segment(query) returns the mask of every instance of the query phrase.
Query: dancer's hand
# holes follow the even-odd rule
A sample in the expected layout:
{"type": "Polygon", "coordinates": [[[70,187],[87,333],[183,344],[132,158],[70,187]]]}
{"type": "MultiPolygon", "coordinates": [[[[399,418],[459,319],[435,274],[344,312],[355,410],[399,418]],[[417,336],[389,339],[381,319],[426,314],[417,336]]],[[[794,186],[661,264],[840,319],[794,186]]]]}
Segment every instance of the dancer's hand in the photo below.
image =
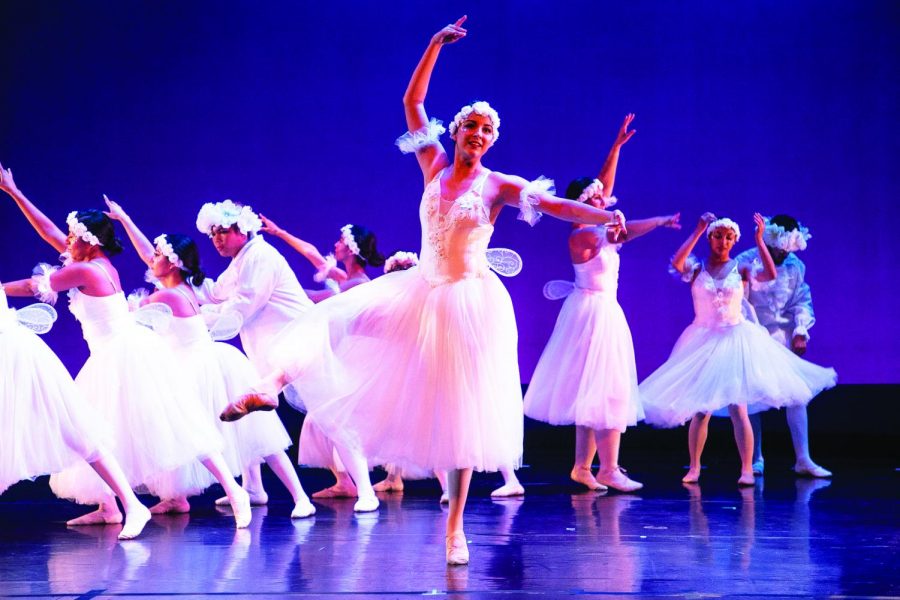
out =
{"type": "Polygon", "coordinates": [[[791,344],[791,348],[794,353],[799,356],[803,356],[807,349],[807,337],[800,335],[794,335],[791,344]]]}
{"type": "Polygon", "coordinates": [[[14,194],[18,189],[15,183],[11,169],[4,169],[1,163],[0,166],[0,188],[10,194],[14,194]]]}
{"type": "Polygon", "coordinates": [[[697,226],[698,230],[703,231],[709,226],[709,224],[716,220],[715,214],[710,212],[706,212],[701,215],[697,226]]]}
{"type": "Polygon", "coordinates": [[[625,117],[614,142],[614,147],[620,147],[626,143],[636,132],[636,130],[628,130],[629,126],[635,117],[634,113],[628,113],[625,117]]]}
{"type": "Polygon", "coordinates": [[[766,224],[764,217],[760,213],[756,212],[753,217],[756,228],[755,231],[755,239],[758,244],[763,242],[763,236],[766,224]]]}
{"type": "Polygon", "coordinates": [[[260,230],[260,232],[269,234],[277,237],[284,233],[284,230],[279,227],[275,222],[261,214],[259,216],[263,224],[260,230]]]}
{"type": "Polygon", "coordinates": [[[106,204],[109,210],[104,212],[110,219],[122,222],[129,217],[119,204],[111,200],[104,194],[103,197],[106,204]]]}
{"type": "Polygon", "coordinates": [[[462,27],[462,24],[466,21],[467,17],[465,14],[456,23],[448,25],[435,34],[432,39],[432,43],[443,45],[453,43],[461,39],[466,36],[467,30],[462,27]]]}
{"type": "Polygon", "coordinates": [[[662,217],[659,226],[664,227],[675,229],[681,229],[680,218],[680,213],[675,213],[675,214],[662,217]]]}

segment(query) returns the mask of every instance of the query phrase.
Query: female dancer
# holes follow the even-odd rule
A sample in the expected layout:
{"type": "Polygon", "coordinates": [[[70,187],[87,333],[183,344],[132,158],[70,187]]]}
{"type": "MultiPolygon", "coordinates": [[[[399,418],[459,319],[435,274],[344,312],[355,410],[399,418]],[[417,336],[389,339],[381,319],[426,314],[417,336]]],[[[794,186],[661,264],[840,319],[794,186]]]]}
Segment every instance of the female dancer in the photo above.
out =
{"type": "MultiPolygon", "coordinates": [[[[634,492],[643,485],[630,479],[618,463],[621,434],[643,417],[639,396],[632,338],[623,312],[616,298],[621,245],[658,227],[680,228],[679,214],[629,221],[627,235],[617,238],[603,227],[576,225],[569,237],[569,249],[576,276],[574,288],[567,297],[551,336],[536,368],[525,396],[525,414],[534,419],[558,425],[575,424],[578,429],[575,462],[570,477],[594,490],[604,490],[608,487],[624,492],[634,492]],[[595,450],[599,450],[600,469],[595,479],[591,474],[591,464],[595,450]]],[[[598,179],[582,178],[574,180],[567,189],[567,197],[604,210],[617,202],[612,193],[620,148],[635,132],[627,129],[634,115],[627,115],[598,179]]]]}
{"type": "MultiPolygon", "coordinates": [[[[102,436],[96,415],[83,400],[78,389],[68,372],[54,353],[37,335],[17,321],[16,312],[8,307],[4,286],[0,284],[0,382],[0,422],[4,427],[0,457],[0,494],[17,481],[62,471],[83,460],[88,463],[121,500],[127,521],[118,536],[122,541],[139,536],[151,514],[135,496],[117,460],[101,447],[97,440],[102,436]]],[[[7,284],[12,295],[31,295],[30,286],[7,284]]]]}
{"type": "Polygon", "coordinates": [[[753,485],[755,481],[752,469],[753,434],[747,413],[769,408],[805,404],[820,391],[836,384],[836,373],[803,360],[770,338],[766,329],[744,319],[741,312],[745,284],[753,277],[758,281],[771,281],[778,273],[763,240],[765,221],[761,215],[755,214],[755,240],[762,266],[761,272],[754,273],[749,263],[739,263],[730,257],[731,250],[740,237],[740,227],[730,219],[717,219],[712,213],[704,213],[696,228],[672,258],[672,267],[691,287],[695,313],[694,322],[681,334],[668,360],[639,385],[648,423],[665,427],[677,426],[690,419],[689,438],[690,468],[683,479],[684,483],[696,483],[700,477],[701,459],[711,414],[726,407],[731,418],[741,461],[740,485],[753,485]],[[709,242],[711,256],[703,263],[690,254],[705,231],[709,242]]]}
{"type": "MultiPolygon", "coordinates": [[[[505,205],[520,207],[522,218],[533,224],[541,213],[576,222],[605,223],[615,218],[612,213],[552,196],[549,179],[530,183],[521,178],[490,171],[481,164],[482,157],[498,138],[499,116],[485,101],[462,108],[449,127],[455,150],[452,160],[437,138],[444,130],[437,121],[429,121],[423,105],[431,74],[441,48],[464,37],[463,18],[434,35],[412,77],[403,101],[410,133],[401,141],[402,147],[415,151],[426,185],[419,212],[423,231],[419,266],[389,274],[314,307],[282,341],[283,368],[265,379],[270,393],[289,382],[299,389],[313,419],[338,445],[356,448],[374,463],[398,465],[408,477],[447,469],[450,501],[447,522],[446,555],[449,564],[467,564],[469,557],[463,526],[463,513],[473,470],[491,471],[520,464],[522,449],[522,400],[517,359],[517,332],[510,296],[489,267],[485,254],[497,216],[505,205]]],[[[244,407],[270,406],[275,399],[260,390],[238,400],[244,407]]],[[[352,475],[358,466],[344,461],[352,475]]]]}
{"type": "MultiPolygon", "coordinates": [[[[238,528],[247,527],[251,518],[249,497],[231,477],[221,452],[222,438],[180,389],[179,369],[162,340],[154,333],[138,325],[130,314],[116,271],[108,257],[122,251],[111,220],[99,210],[71,212],[68,217],[69,233],[64,235],[17,187],[10,172],[0,168],[0,188],[9,193],[40,236],[59,252],[66,252],[66,263],[60,270],[47,268],[43,274],[32,279],[41,300],[54,299],[59,291],[70,290],[70,310],[80,320],[91,354],[75,380],[84,395],[112,426],[111,452],[119,461],[132,487],[140,486],[163,499],[177,497],[181,492],[166,473],[199,459],[222,484],[230,500],[238,528]]],[[[110,490],[83,468],[76,466],[51,477],[51,486],[57,495],[85,503],[99,503],[99,510],[69,522],[78,525],[119,522],[121,518],[110,490]]]]}
{"type": "MultiPolygon", "coordinates": [[[[259,377],[255,368],[241,352],[228,344],[212,342],[193,288],[202,284],[205,276],[200,266],[197,246],[188,236],[177,234],[162,234],[151,243],[119,204],[106,198],[110,217],[122,224],[140,257],[150,268],[152,275],[163,287],[145,299],[143,303],[160,302],[172,308],[174,318],[169,328],[163,332],[163,338],[169,343],[183,371],[193,374],[190,381],[196,385],[192,394],[201,404],[201,410],[218,429],[225,441],[225,455],[233,472],[240,472],[245,479],[250,468],[264,461],[269,465],[291,494],[295,505],[290,517],[303,518],[315,515],[315,507],[311,504],[285,451],[291,444],[290,438],[276,413],[262,412],[232,425],[224,423],[218,417],[230,398],[243,391],[259,377]]],[[[172,475],[190,483],[181,487],[186,490],[200,491],[214,482],[193,464],[172,475]]],[[[151,512],[187,512],[190,508],[185,495],[160,502],[151,512]]]]}

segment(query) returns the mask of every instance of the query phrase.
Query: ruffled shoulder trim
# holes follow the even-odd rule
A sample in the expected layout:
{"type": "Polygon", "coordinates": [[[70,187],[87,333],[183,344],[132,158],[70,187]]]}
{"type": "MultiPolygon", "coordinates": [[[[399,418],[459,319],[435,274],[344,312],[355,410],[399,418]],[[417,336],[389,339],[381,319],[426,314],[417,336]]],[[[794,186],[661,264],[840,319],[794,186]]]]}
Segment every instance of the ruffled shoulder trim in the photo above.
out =
{"type": "Polygon", "coordinates": [[[50,281],[52,274],[59,270],[59,267],[50,265],[46,263],[40,263],[34,268],[32,278],[35,299],[36,298],[42,302],[53,305],[58,300],[58,293],[52,289],[51,281],[50,281]]]}
{"type": "Polygon", "coordinates": [[[695,255],[691,254],[685,261],[684,268],[682,272],[677,271],[670,260],[668,270],[669,274],[687,283],[691,282],[696,272],[702,268],[702,263],[695,255]]]}
{"type": "Polygon", "coordinates": [[[425,126],[414,132],[408,132],[400,136],[395,142],[402,153],[406,154],[416,152],[428,146],[438,143],[440,136],[447,131],[440,120],[432,118],[425,126]]]}
{"type": "Polygon", "coordinates": [[[541,176],[525,185],[520,193],[519,204],[521,208],[517,218],[533,226],[541,219],[541,213],[535,208],[540,202],[542,195],[555,193],[555,185],[553,180],[541,176]]]}

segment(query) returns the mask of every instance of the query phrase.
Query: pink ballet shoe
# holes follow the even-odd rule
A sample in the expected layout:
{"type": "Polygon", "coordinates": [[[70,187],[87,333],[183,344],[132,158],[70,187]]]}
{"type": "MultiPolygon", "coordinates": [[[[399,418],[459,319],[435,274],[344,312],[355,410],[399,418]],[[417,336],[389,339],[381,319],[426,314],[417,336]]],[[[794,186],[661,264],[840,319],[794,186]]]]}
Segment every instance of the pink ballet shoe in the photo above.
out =
{"type": "Polygon", "coordinates": [[[755,478],[751,470],[750,472],[743,472],[737,481],[738,486],[745,487],[755,486],[755,478]]]}
{"type": "Polygon", "coordinates": [[[577,466],[570,471],[570,479],[575,482],[586,486],[589,490],[596,491],[606,491],[607,487],[603,484],[594,478],[589,467],[577,466]]]}
{"type": "Polygon", "coordinates": [[[237,421],[251,412],[260,411],[270,411],[276,409],[279,403],[277,396],[269,391],[256,391],[251,388],[251,391],[240,397],[237,401],[230,403],[220,415],[221,420],[227,422],[237,421]]]}
{"type": "Polygon", "coordinates": [[[682,483],[694,484],[699,482],[700,470],[699,468],[695,469],[691,468],[682,479],[682,483]]]}
{"type": "Polygon", "coordinates": [[[359,513],[374,512],[379,508],[380,502],[373,494],[371,497],[360,497],[354,505],[354,512],[359,513]]]}
{"type": "Polygon", "coordinates": [[[610,472],[599,471],[595,479],[603,485],[621,492],[628,493],[643,489],[643,484],[628,478],[626,469],[618,467],[610,472]]]}
{"type": "Polygon", "coordinates": [[[457,566],[469,564],[469,552],[465,535],[463,531],[457,531],[447,536],[446,541],[446,560],[448,565],[457,566]]]}
{"type": "MultiPolygon", "coordinates": [[[[249,497],[251,506],[258,507],[267,505],[268,499],[268,494],[264,491],[256,492],[247,490],[249,497]]],[[[222,496],[214,501],[216,506],[230,506],[230,501],[227,496],[222,496]]]]}
{"type": "Polygon", "coordinates": [[[389,477],[373,485],[374,492],[395,492],[402,493],[404,490],[404,484],[402,479],[395,479],[393,480],[389,477]]]}
{"type": "Polygon", "coordinates": [[[312,494],[312,499],[348,498],[354,498],[358,496],[357,488],[346,488],[339,484],[337,484],[319,491],[312,494]]]}
{"type": "Polygon", "coordinates": [[[165,499],[150,508],[149,510],[151,514],[181,514],[190,512],[190,504],[186,498],[175,498],[173,499],[165,499]]]}

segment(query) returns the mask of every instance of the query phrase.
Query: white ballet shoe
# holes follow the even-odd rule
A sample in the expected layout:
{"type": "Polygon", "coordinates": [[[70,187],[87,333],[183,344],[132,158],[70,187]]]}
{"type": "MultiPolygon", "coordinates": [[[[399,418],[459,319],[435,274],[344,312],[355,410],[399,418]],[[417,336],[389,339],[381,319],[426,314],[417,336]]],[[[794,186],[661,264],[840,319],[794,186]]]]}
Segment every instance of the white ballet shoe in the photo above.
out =
{"type": "Polygon", "coordinates": [[[596,479],[600,484],[618,491],[626,493],[634,492],[643,488],[643,484],[628,478],[626,470],[621,467],[618,467],[610,472],[601,471],[597,473],[596,479]]]}
{"type": "Polygon", "coordinates": [[[833,473],[815,463],[811,462],[810,463],[800,464],[796,464],[793,468],[794,473],[801,477],[816,478],[831,478],[833,473]]]}
{"type": "Polygon", "coordinates": [[[130,540],[136,538],[141,534],[144,528],[151,518],[151,513],[144,505],[140,505],[131,511],[126,512],[125,525],[118,535],[118,540],[130,540]]]}
{"type": "Polygon", "coordinates": [[[518,482],[506,484],[494,490],[490,494],[492,498],[505,498],[523,496],[525,495],[525,490],[523,486],[518,482]]]}
{"type": "MultiPolygon", "coordinates": [[[[268,501],[268,494],[264,491],[256,492],[248,491],[251,506],[266,506],[268,501]]],[[[230,499],[226,496],[222,496],[214,501],[216,506],[226,506],[230,505],[230,499]]]]}
{"type": "Polygon", "coordinates": [[[743,472],[737,481],[738,486],[745,487],[755,486],[755,478],[751,470],[750,472],[743,472]]]}
{"type": "Polygon", "coordinates": [[[71,520],[67,521],[67,526],[84,526],[97,525],[118,524],[122,523],[123,519],[122,515],[117,508],[113,509],[102,506],[96,510],[71,520]]]}
{"type": "Polygon", "coordinates": [[[595,479],[591,472],[590,468],[582,466],[577,466],[572,469],[570,473],[570,479],[575,482],[586,486],[589,490],[596,491],[605,491],[607,487],[595,479]]]}
{"type": "Polygon", "coordinates": [[[449,504],[450,499],[449,497],[449,493],[445,491],[443,491],[440,497],[439,503],[442,505],[447,504],[449,504]]]}
{"type": "Polygon", "coordinates": [[[465,535],[463,531],[457,531],[446,537],[446,560],[448,565],[457,566],[469,564],[469,552],[465,535]]]}
{"type": "Polygon", "coordinates": [[[241,488],[237,488],[231,501],[231,507],[233,511],[237,529],[242,529],[248,527],[252,519],[252,513],[248,493],[241,488]]]}
{"type": "Polygon", "coordinates": [[[190,512],[190,504],[186,498],[174,498],[162,500],[158,503],[150,508],[149,511],[152,514],[181,514],[190,512]]]}
{"type": "Polygon", "coordinates": [[[314,505],[308,500],[310,499],[304,497],[296,503],[291,513],[291,519],[303,519],[315,515],[316,509],[314,505]]]}
{"type": "Polygon", "coordinates": [[[332,486],[311,494],[313,499],[344,498],[353,498],[358,496],[358,491],[354,486],[353,488],[345,487],[340,484],[335,484],[332,486]]]}
{"type": "Polygon", "coordinates": [[[259,411],[270,411],[276,409],[279,404],[277,393],[270,389],[260,390],[252,388],[249,392],[227,406],[220,415],[221,420],[227,422],[232,422],[238,420],[243,417],[252,412],[259,411]]]}
{"type": "Polygon", "coordinates": [[[354,512],[371,512],[376,511],[379,507],[380,502],[379,502],[378,498],[373,495],[370,497],[360,497],[354,505],[354,512]]]}

